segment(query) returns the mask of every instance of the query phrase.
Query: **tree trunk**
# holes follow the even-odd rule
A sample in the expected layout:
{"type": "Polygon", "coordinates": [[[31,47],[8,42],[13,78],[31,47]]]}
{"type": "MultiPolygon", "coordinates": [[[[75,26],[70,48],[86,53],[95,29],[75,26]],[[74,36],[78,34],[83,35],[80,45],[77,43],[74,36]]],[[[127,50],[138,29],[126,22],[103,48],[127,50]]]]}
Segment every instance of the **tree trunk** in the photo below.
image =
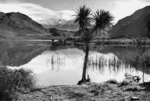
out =
{"type": "Polygon", "coordinates": [[[150,32],[148,30],[147,35],[147,36],[150,40],[150,32]]]}
{"type": "Polygon", "coordinates": [[[80,81],[85,82],[86,82],[86,73],[88,60],[89,50],[89,45],[86,46],[85,55],[84,64],[82,76],[82,80],[80,81]]]}
{"type": "Polygon", "coordinates": [[[146,66],[144,62],[143,69],[143,74],[142,79],[143,77],[143,84],[145,81],[144,80],[144,76],[145,66],[146,66]]]}

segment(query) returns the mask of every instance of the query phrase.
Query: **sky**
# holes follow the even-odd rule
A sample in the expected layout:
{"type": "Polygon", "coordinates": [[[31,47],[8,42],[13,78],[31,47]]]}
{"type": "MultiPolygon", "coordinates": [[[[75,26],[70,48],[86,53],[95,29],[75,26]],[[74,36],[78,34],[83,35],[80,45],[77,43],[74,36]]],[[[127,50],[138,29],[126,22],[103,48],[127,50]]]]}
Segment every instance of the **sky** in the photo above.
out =
{"type": "Polygon", "coordinates": [[[93,13],[94,12],[98,9],[102,9],[110,11],[114,17],[114,22],[115,24],[118,20],[130,15],[135,12],[135,11],[144,7],[150,5],[150,0],[0,0],[0,11],[7,13],[8,12],[20,12],[27,15],[33,19],[34,20],[40,23],[53,23],[58,20],[61,19],[70,20],[74,18],[74,16],[71,16],[75,14],[75,10],[79,8],[81,6],[85,4],[92,9],[93,13]]]}

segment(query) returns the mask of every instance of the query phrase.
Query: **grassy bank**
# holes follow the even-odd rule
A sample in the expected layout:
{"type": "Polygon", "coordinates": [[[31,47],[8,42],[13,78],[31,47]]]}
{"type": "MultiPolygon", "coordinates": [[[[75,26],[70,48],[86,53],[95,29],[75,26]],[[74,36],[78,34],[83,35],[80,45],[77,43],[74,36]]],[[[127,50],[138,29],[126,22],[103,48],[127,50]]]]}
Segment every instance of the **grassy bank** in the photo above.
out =
{"type": "MultiPolygon", "coordinates": [[[[124,82],[120,83],[109,81],[110,82],[100,83],[102,84],[91,83],[82,85],[78,85],[68,86],[67,85],[63,86],[52,86],[44,88],[40,88],[28,93],[24,94],[21,94],[20,92],[19,99],[16,101],[131,101],[131,99],[138,99],[138,101],[150,101],[150,93],[148,89],[146,87],[146,83],[145,85],[134,82],[124,82]]],[[[149,84],[148,85],[149,87],[149,84]]]]}
{"type": "Polygon", "coordinates": [[[0,65],[0,101],[10,101],[14,99],[17,99],[18,95],[17,94],[19,91],[20,93],[27,92],[34,88],[35,81],[33,75],[31,71],[23,69],[13,70],[7,68],[7,67],[0,65]]]}
{"type": "Polygon", "coordinates": [[[0,101],[12,101],[10,100],[17,101],[131,101],[131,99],[139,99],[139,101],[150,101],[150,83],[147,83],[141,84],[137,82],[132,79],[132,76],[129,76],[129,79],[126,79],[122,82],[118,82],[114,80],[110,80],[106,82],[98,84],[99,83],[89,83],[81,85],[64,85],[52,86],[41,88],[35,88],[34,76],[33,75],[31,71],[23,69],[13,70],[9,69],[4,66],[0,66],[0,101]]]}
{"type": "Polygon", "coordinates": [[[150,45],[150,39],[103,39],[95,41],[96,43],[101,44],[111,44],[124,45],[150,45]]]}
{"type": "MultiPolygon", "coordinates": [[[[148,45],[149,47],[150,43],[150,39],[96,39],[92,41],[94,42],[94,43],[98,45],[120,45],[123,46],[121,45],[126,46],[143,46],[148,45]]],[[[75,45],[80,46],[84,45],[84,41],[83,43],[81,39],[77,39],[69,38],[64,40],[62,39],[57,40],[53,39],[56,41],[52,41],[52,43],[62,45],[75,45]]]]}

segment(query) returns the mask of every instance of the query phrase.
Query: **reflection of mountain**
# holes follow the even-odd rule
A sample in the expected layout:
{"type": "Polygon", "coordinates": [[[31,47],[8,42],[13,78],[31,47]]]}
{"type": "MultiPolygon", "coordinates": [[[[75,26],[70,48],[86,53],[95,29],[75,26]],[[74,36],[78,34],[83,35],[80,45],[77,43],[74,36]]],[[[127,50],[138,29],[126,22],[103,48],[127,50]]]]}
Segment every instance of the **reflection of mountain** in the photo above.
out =
{"type": "Polygon", "coordinates": [[[142,47],[123,47],[117,46],[115,47],[111,46],[113,47],[102,48],[104,49],[100,50],[100,52],[105,53],[112,53],[116,55],[117,55],[118,58],[124,62],[141,71],[143,71],[143,67],[146,67],[144,72],[148,74],[150,74],[150,67],[149,69],[150,65],[150,48],[142,47]]]}
{"type": "MultiPolygon", "coordinates": [[[[77,49],[72,46],[71,45],[69,49],[69,46],[65,47],[66,46],[51,47],[47,47],[46,43],[40,42],[36,43],[31,42],[27,43],[19,42],[20,43],[8,42],[0,42],[0,63],[1,61],[4,65],[13,66],[19,66],[23,65],[27,63],[37,56],[39,55],[44,51],[49,48],[51,51],[50,55],[52,55],[52,53],[57,53],[53,56],[57,55],[70,57],[68,58],[71,59],[82,57],[84,56],[84,53],[82,49],[77,49]]],[[[93,56],[91,55],[89,56],[89,60],[93,59],[94,58],[94,62],[90,61],[93,66],[100,66],[100,65],[104,66],[106,65],[104,64],[108,58],[108,60],[109,64],[111,67],[116,68],[120,67],[121,69],[122,64],[128,64],[137,69],[138,70],[143,71],[143,67],[147,67],[144,69],[146,70],[145,73],[150,74],[150,67],[149,69],[150,63],[150,48],[142,47],[130,47],[112,46],[104,47],[99,48],[99,46],[97,46],[98,48],[93,51],[97,50],[98,52],[106,54],[107,58],[105,61],[105,58],[103,63],[103,59],[101,56],[97,55],[96,57],[90,57],[93,56]],[[117,55],[117,59],[113,58],[114,56],[116,57],[117,55]],[[112,60],[109,60],[111,57],[112,57],[112,60]],[[122,61],[121,62],[119,61],[118,60],[118,59],[122,61]],[[117,60],[117,63],[114,62],[117,60]],[[107,54],[110,53],[112,53],[111,54],[107,54]],[[98,59],[97,56],[99,57],[98,59]],[[112,54],[112,56],[110,55],[112,54]],[[99,63],[101,64],[98,64],[99,63]]],[[[48,54],[44,53],[42,53],[46,55],[48,54]]],[[[90,55],[91,53],[93,54],[91,51],[90,55]]],[[[53,58],[52,60],[50,61],[53,61],[53,58]]],[[[80,63],[79,65],[81,65],[80,63]]],[[[55,60],[55,57],[54,59],[55,60]]],[[[59,58],[58,59],[59,61],[59,58]]]]}
{"type": "Polygon", "coordinates": [[[43,52],[46,48],[44,45],[42,45],[31,43],[30,44],[21,42],[17,43],[7,42],[0,42],[0,62],[5,65],[15,66],[19,66],[27,63],[32,59],[43,52]]]}

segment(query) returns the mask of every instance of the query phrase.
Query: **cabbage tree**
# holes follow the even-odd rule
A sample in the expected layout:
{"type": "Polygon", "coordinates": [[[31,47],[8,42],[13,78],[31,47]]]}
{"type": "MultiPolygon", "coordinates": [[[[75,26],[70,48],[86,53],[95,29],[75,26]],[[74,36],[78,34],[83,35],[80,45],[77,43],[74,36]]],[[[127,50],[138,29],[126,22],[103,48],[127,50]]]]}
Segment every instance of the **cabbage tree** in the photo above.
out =
{"type": "Polygon", "coordinates": [[[102,31],[107,31],[109,29],[112,24],[113,17],[109,11],[102,10],[98,10],[94,13],[92,13],[91,9],[87,7],[84,5],[82,6],[78,9],[77,9],[75,17],[75,23],[78,23],[79,25],[79,29],[81,33],[81,38],[82,42],[84,42],[85,49],[85,53],[83,69],[82,78],[80,81],[81,83],[85,83],[86,81],[86,74],[88,59],[89,54],[90,46],[93,46],[93,40],[100,34],[101,34],[102,31]]]}

